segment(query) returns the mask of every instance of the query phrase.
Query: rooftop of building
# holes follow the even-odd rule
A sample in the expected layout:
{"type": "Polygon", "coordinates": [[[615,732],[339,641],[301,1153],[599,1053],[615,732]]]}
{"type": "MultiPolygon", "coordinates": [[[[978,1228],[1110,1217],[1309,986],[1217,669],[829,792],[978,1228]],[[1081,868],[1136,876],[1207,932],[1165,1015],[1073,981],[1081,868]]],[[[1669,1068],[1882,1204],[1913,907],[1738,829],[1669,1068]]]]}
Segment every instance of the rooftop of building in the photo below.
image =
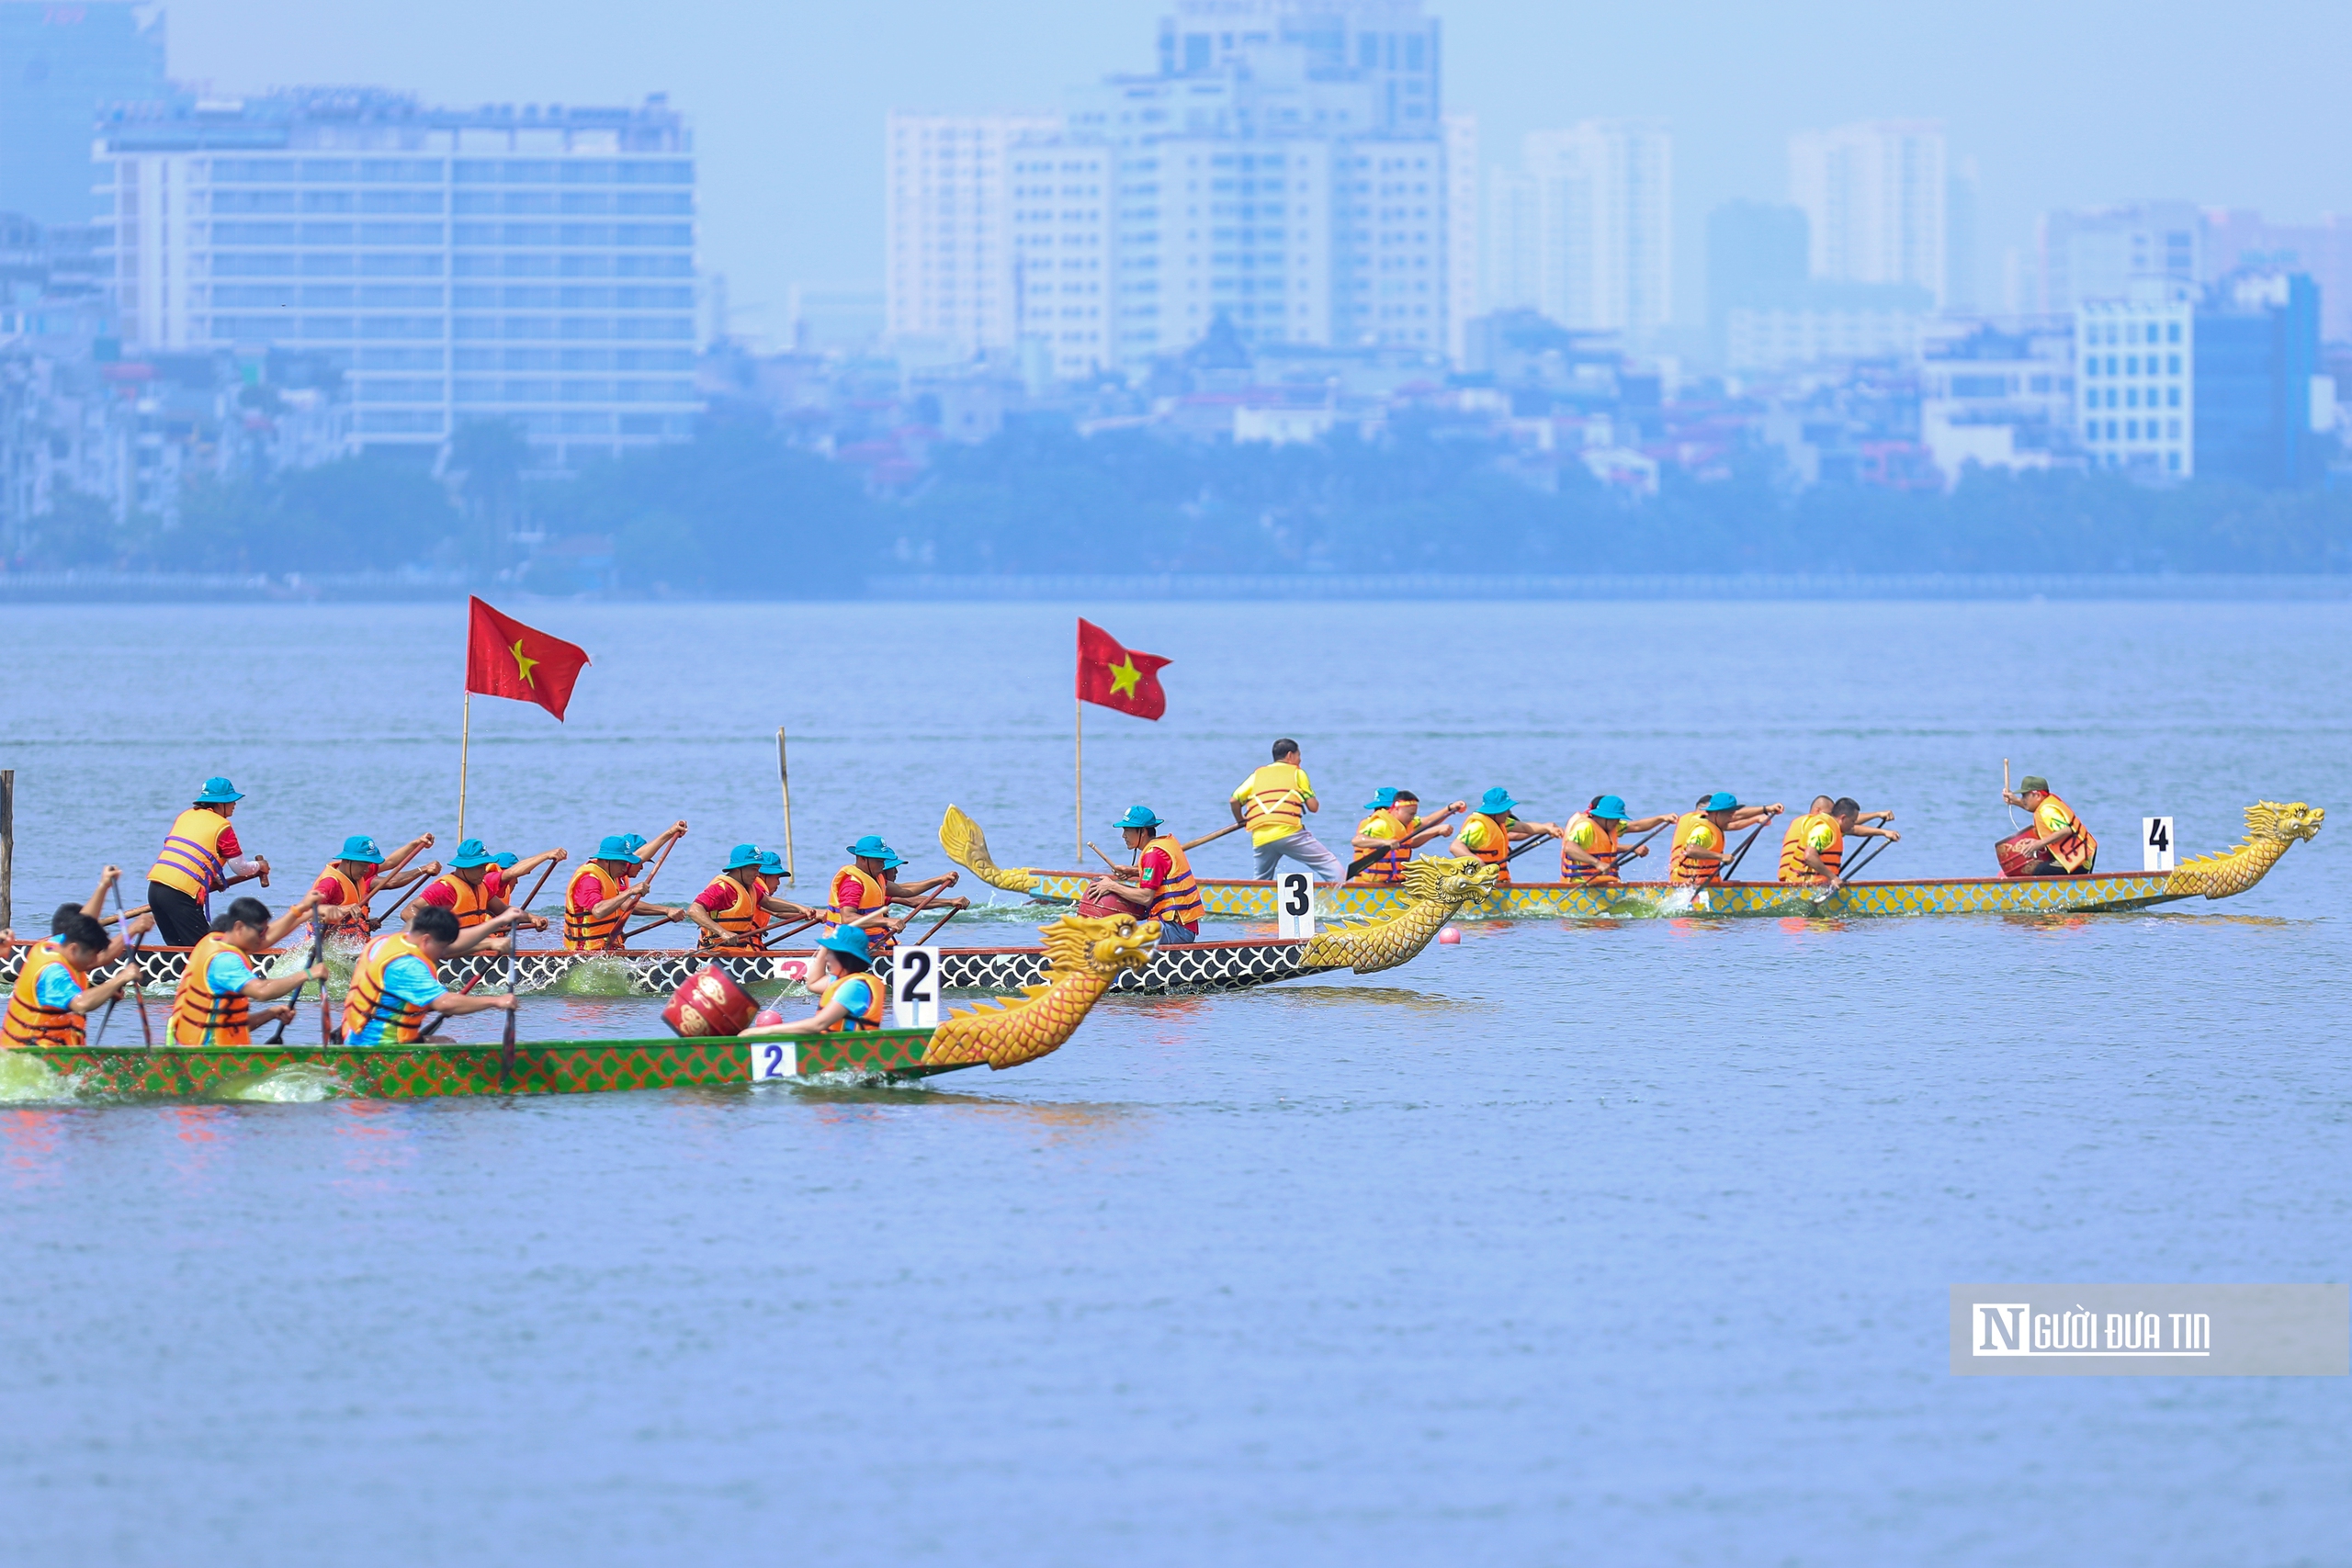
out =
{"type": "Polygon", "coordinates": [[[492,104],[460,109],[427,106],[413,95],[368,87],[303,87],[242,98],[178,97],[166,101],[115,106],[107,112],[98,130],[108,150],[116,152],[322,148],[468,151],[468,137],[487,133],[481,151],[677,152],[690,145],[686,122],[663,94],[652,94],[636,107],[492,104]]]}

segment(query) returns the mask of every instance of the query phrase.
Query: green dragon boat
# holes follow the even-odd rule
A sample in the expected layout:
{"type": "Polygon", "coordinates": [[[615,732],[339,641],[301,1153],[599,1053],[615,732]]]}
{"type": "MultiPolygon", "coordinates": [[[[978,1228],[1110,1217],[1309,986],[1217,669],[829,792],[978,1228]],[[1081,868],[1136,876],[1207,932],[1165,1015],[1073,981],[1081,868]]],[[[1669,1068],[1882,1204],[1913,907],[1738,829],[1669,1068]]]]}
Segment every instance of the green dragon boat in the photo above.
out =
{"type": "MultiPolygon", "coordinates": [[[[1462,910],[1484,918],[1576,918],[1790,916],[1853,917],[2007,913],[2108,913],[2134,911],[2188,897],[2223,898],[2253,887],[2293,842],[2316,837],[2324,818],[2321,807],[2265,801],[2246,808],[2246,841],[2230,851],[2184,863],[2172,871],[2041,877],[1993,877],[1855,882],[1839,888],[1769,881],[1689,886],[1656,882],[1589,883],[1513,881],[1462,910]]],[[[940,843],[952,859],[991,886],[1050,903],[1076,903],[1097,874],[999,866],[991,858],[980,826],[951,805],[940,829],[940,843]]],[[[1393,886],[1351,883],[1317,887],[1317,913],[1328,918],[1396,914],[1406,902],[1405,889],[1393,886]]],[[[1197,878],[1202,899],[1212,915],[1272,919],[1273,885],[1267,881],[1197,878]]]]}

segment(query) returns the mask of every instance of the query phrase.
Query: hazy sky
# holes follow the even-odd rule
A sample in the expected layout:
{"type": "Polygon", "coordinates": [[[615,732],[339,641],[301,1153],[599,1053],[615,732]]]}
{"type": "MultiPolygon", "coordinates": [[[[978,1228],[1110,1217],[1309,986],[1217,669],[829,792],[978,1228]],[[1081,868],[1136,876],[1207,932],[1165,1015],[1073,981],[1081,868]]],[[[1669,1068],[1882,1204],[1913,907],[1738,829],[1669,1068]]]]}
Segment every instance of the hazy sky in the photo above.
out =
{"type": "MultiPolygon", "coordinates": [[[[1705,211],[1731,197],[1783,197],[1787,132],[1865,117],[1942,118],[1954,157],[1974,157],[1983,176],[1985,287],[1996,290],[2002,247],[2027,244],[2041,209],[2155,195],[2258,209],[2287,220],[2352,209],[2352,159],[2344,154],[2346,71],[2352,62],[2352,5],[2341,0],[2241,0],[2224,6],[2145,0],[1648,0],[1640,6],[1537,0],[1438,0],[1448,39],[1447,107],[1478,114],[1488,162],[1510,157],[1521,130],[1596,115],[1659,116],[1677,133],[1677,243],[1685,287],[1695,282],[1705,211]]],[[[844,4],[641,0],[167,0],[173,73],[229,93],[291,84],[384,85],[443,102],[627,103],[662,90],[695,120],[701,167],[705,265],[726,273],[747,329],[778,328],[791,282],[879,282],[881,120],[888,108],[1057,107],[1065,86],[1151,61],[1156,0],[856,0],[844,4]]]]}

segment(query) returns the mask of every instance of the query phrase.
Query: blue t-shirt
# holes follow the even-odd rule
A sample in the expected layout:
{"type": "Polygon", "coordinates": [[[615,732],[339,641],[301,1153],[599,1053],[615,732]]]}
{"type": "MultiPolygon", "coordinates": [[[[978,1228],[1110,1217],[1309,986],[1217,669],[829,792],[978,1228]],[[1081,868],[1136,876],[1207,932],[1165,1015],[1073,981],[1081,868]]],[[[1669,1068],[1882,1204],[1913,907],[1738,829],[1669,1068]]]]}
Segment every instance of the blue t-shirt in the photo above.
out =
{"type": "MultiPolygon", "coordinates": [[[[446,994],[447,988],[438,981],[430,966],[420,957],[405,953],[390,962],[384,970],[385,991],[390,997],[415,1006],[425,1006],[446,994]]],[[[374,1017],[349,1043],[355,1044],[384,1043],[384,1020],[374,1017]]]]}
{"type": "Polygon", "coordinates": [[[222,953],[215,955],[207,965],[206,980],[214,995],[225,997],[236,993],[255,978],[254,971],[243,954],[233,953],[222,953]]]}
{"type": "Polygon", "coordinates": [[[867,976],[861,975],[843,979],[831,993],[829,1000],[842,1005],[849,1016],[845,1022],[847,1027],[854,1029],[864,1027],[863,1018],[873,1000],[872,980],[867,976]]]}
{"type": "Polygon", "coordinates": [[[65,1009],[85,988],[75,979],[72,970],[62,962],[51,960],[40,972],[36,981],[36,998],[43,1008],[65,1009]]]}

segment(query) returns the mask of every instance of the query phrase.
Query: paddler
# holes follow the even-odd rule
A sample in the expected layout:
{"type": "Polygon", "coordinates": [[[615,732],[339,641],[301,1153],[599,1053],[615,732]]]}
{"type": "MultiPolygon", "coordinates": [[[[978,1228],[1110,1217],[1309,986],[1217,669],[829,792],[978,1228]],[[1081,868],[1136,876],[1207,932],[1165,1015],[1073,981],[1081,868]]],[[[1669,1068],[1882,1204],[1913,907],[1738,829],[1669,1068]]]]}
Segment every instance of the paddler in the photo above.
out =
{"type": "Polygon", "coordinates": [[[646,889],[629,886],[650,851],[656,853],[687,830],[682,819],[649,842],[636,834],[608,835],[601,840],[595,856],[584,864],[567,886],[563,947],[572,951],[618,950],[626,920],[642,909],[673,919],[679,913],[674,908],[642,905],[646,889]]]}
{"type": "Polygon", "coordinates": [[[254,1010],[251,1004],[297,993],[307,981],[325,981],[324,963],[274,978],[261,979],[250,960],[277,943],[314,912],[313,895],[307,894],[274,922],[266,905],[253,897],[238,897],[214,920],[212,930],[191,951],[174,999],[166,1037],[171,1044],[183,1047],[233,1046],[250,1044],[252,1026],[293,1018],[293,1004],[254,1010]]]}
{"type": "Polygon", "coordinates": [[[1515,844],[1556,836],[1562,830],[1554,824],[1524,821],[1514,815],[1518,803],[1506,789],[1498,786],[1486,790],[1476,810],[1470,812],[1454,836],[1451,853],[1457,858],[1468,858],[1498,867],[1498,884],[1508,884],[1511,881],[1509,862],[1515,844]]]}
{"type": "Polygon", "coordinates": [[[847,924],[819,939],[803,983],[818,997],[818,1010],[810,1017],[775,1024],[755,1025],[742,1031],[742,1037],[875,1030],[881,1028],[887,999],[886,988],[870,975],[873,957],[865,928],[847,924]]]}
{"type": "Polygon", "coordinates": [[[1205,910],[1183,845],[1166,829],[1164,821],[1148,807],[1136,804],[1115,824],[1127,846],[1137,855],[1134,865],[1096,880],[1087,890],[1086,898],[1113,898],[1131,908],[1139,919],[1156,920],[1161,925],[1161,943],[1184,944],[1195,942],[1205,910]]]}
{"type": "Polygon", "coordinates": [[[1683,814],[1676,822],[1669,856],[1669,881],[1679,886],[1706,885],[1721,881],[1730,833],[1759,826],[1783,812],[1781,804],[1742,806],[1731,793],[1718,791],[1699,799],[1692,811],[1683,814]]]}
{"type": "Polygon", "coordinates": [[[689,920],[703,931],[701,945],[704,949],[750,946],[764,925],[762,913],[794,919],[813,918],[818,912],[772,895],[761,874],[764,852],[752,843],[736,844],[721,872],[684,909],[689,920]]]}
{"type": "Polygon", "coordinates": [[[411,866],[408,863],[435,841],[429,831],[411,840],[388,860],[373,839],[361,833],[346,838],[338,855],[321,871],[311,888],[313,923],[331,940],[364,940],[370,932],[368,901],[377,892],[402,887],[440,874],[439,862],[411,866]]]}
{"type": "Polygon", "coordinates": [[[517,999],[513,994],[477,996],[449,990],[437,979],[437,963],[478,950],[503,947],[502,936],[527,918],[512,909],[461,931],[458,918],[447,906],[412,903],[407,931],[376,937],[365,947],[354,965],[343,1021],[343,1042],[354,1045],[403,1044],[417,1042],[426,1013],[435,1012],[453,1017],[487,1010],[514,1010],[517,999]]]}
{"type": "MultiPolygon", "coordinates": [[[[877,835],[868,833],[846,848],[853,861],[835,873],[830,886],[830,904],[825,917],[837,928],[853,924],[865,929],[872,951],[878,956],[888,953],[910,918],[888,915],[890,904],[912,905],[928,894],[957,885],[958,873],[905,884],[895,881],[892,871],[906,864],[877,835]]],[[[969,908],[967,898],[942,901],[957,908],[969,908]]]]}
{"type": "Polygon", "coordinates": [[[1675,820],[1670,814],[1633,820],[1621,795],[1607,793],[1594,798],[1587,808],[1571,816],[1561,835],[1561,877],[1564,882],[1600,885],[1619,883],[1623,858],[1644,858],[1650,852],[1647,843],[1637,845],[1627,851],[1619,850],[1620,840],[1625,832],[1646,832],[1675,820]]]}
{"type": "MultiPolygon", "coordinates": [[[[0,1047],[74,1047],[85,1043],[85,1016],[113,999],[138,972],[136,964],[121,964],[108,979],[93,986],[88,975],[120,948],[96,917],[67,904],[56,911],[51,940],[32,944],[24,958],[0,1021],[0,1047]]],[[[127,923],[126,934],[133,939],[152,927],[153,915],[140,915],[127,923]]]]}
{"type": "Polygon", "coordinates": [[[1351,840],[1351,863],[1374,856],[1353,879],[1375,886],[1401,885],[1414,848],[1446,835],[1446,822],[1469,809],[1466,801],[1454,801],[1433,818],[1419,816],[1419,797],[1409,790],[1383,786],[1363,807],[1369,814],[1359,823],[1351,840]]]}
{"type": "Polygon", "coordinates": [[[269,886],[270,868],[266,857],[248,858],[229,821],[243,795],[225,776],[209,777],[193,804],[175,818],[150,874],[149,905],[166,946],[191,947],[209,932],[210,894],[257,877],[262,886],[269,886]]]}
{"type": "Polygon", "coordinates": [[[1899,841],[1900,834],[1872,824],[1893,820],[1893,811],[1864,814],[1853,797],[1815,796],[1807,812],[1794,818],[1784,833],[1778,871],[1779,881],[1791,884],[1825,885],[1833,889],[1842,887],[1847,842],[1850,839],[1878,837],[1899,841]]]}
{"type": "Polygon", "coordinates": [[[1319,812],[1319,803],[1302,768],[1299,745],[1295,739],[1282,739],[1272,743],[1272,762],[1255,771],[1228,797],[1235,823],[1250,827],[1255,858],[1255,878],[1270,880],[1278,863],[1285,857],[1306,865],[1326,885],[1344,882],[1346,867],[1304,826],[1304,814],[1319,812]]]}
{"type": "Polygon", "coordinates": [[[2028,809],[2032,815],[2034,838],[2018,846],[2036,858],[2026,875],[2071,875],[2094,874],[2098,846],[2096,839],[2066,803],[2051,792],[2047,779],[2036,774],[2023,777],[2016,793],[2004,792],[2004,802],[2028,809]]]}
{"type": "MultiPolygon", "coordinates": [[[[426,885],[404,912],[413,919],[419,908],[435,907],[449,910],[458,922],[460,931],[470,931],[509,912],[504,894],[508,886],[497,856],[487,852],[481,840],[470,837],[460,843],[447,868],[426,885]]],[[[546,918],[518,913],[517,922],[538,931],[548,929],[546,918]]],[[[565,852],[560,849],[533,857],[528,865],[564,858],[565,852]]]]}

